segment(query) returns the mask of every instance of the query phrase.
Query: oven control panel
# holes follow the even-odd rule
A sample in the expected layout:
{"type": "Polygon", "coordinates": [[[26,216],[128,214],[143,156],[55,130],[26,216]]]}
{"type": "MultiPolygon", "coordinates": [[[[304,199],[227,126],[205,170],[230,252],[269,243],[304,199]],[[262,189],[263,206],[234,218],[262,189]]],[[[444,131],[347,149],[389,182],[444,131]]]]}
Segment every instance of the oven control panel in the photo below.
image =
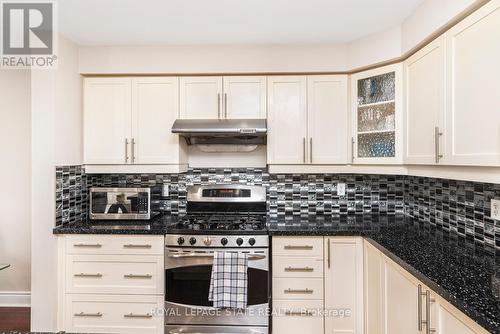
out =
{"type": "Polygon", "coordinates": [[[269,237],[266,235],[240,235],[242,236],[234,235],[227,236],[215,235],[178,235],[168,234],[166,237],[166,246],[175,247],[193,247],[228,248],[254,248],[269,247],[269,237]]]}

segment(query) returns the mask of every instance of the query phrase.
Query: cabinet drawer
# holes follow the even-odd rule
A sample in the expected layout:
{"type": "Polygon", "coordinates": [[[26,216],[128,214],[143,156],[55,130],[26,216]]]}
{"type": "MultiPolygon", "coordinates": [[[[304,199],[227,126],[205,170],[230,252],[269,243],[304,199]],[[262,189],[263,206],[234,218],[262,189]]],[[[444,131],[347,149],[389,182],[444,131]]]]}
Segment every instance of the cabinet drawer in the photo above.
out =
{"type": "Polygon", "coordinates": [[[301,278],[314,277],[323,278],[323,259],[319,258],[305,258],[293,257],[273,256],[273,277],[284,277],[301,278]]]}
{"type": "Polygon", "coordinates": [[[126,296],[94,295],[66,294],[65,299],[64,330],[67,332],[80,333],[163,333],[164,322],[162,313],[163,307],[163,296],[126,296]]]}
{"type": "Polygon", "coordinates": [[[277,315],[273,315],[273,334],[292,334],[315,333],[323,333],[324,319],[321,313],[323,306],[323,301],[275,301],[273,305],[277,315]]]}
{"type": "Polygon", "coordinates": [[[129,255],[162,255],[164,251],[164,236],[128,236],[106,235],[69,235],[65,237],[66,239],[66,254],[90,254],[129,255]]]}
{"type": "Polygon", "coordinates": [[[273,299],[300,300],[323,300],[323,278],[306,278],[302,279],[290,278],[273,278],[273,299]]]}
{"type": "Polygon", "coordinates": [[[66,293],[106,293],[111,294],[115,293],[134,294],[163,294],[164,280],[164,265],[162,256],[145,256],[131,255],[127,256],[111,255],[68,255],[66,258],[66,293]]]}
{"type": "Polygon", "coordinates": [[[273,255],[284,256],[313,257],[323,258],[323,237],[273,237],[272,241],[273,243],[273,255]]]}

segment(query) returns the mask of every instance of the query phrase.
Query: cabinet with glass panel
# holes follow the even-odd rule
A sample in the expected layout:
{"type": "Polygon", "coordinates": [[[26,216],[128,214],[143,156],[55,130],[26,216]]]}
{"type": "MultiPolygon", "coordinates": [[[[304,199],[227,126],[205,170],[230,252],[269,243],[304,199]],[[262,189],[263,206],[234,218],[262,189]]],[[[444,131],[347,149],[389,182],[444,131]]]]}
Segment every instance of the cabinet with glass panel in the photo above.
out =
{"type": "Polygon", "coordinates": [[[403,114],[401,110],[402,106],[402,64],[396,64],[354,74],[351,77],[352,107],[352,135],[351,142],[352,164],[402,164],[402,136],[403,114]]]}

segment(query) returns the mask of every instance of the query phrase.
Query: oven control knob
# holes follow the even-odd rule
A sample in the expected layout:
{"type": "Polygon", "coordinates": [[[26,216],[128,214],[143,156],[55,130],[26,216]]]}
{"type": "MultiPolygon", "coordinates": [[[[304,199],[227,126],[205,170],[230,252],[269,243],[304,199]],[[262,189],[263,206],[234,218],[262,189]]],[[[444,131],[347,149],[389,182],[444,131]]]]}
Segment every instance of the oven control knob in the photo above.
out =
{"type": "Polygon", "coordinates": [[[223,238],[221,239],[221,243],[223,246],[227,245],[228,241],[228,239],[227,238],[223,238]]]}
{"type": "Polygon", "coordinates": [[[241,238],[237,238],[236,242],[238,246],[241,246],[243,243],[243,239],[241,238]]]}
{"type": "Polygon", "coordinates": [[[182,245],[185,241],[186,240],[182,237],[180,237],[177,239],[177,243],[180,245],[182,245]]]}
{"type": "Polygon", "coordinates": [[[210,246],[212,242],[212,239],[208,237],[203,240],[203,241],[206,246],[210,246]]]}
{"type": "Polygon", "coordinates": [[[255,244],[256,240],[254,238],[250,238],[248,241],[248,243],[252,246],[255,244]]]}
{"type": "Polygon", "coordinates": [[[189,242],[192,246],[193,245],[196,243],[196,238],[195,237],[191,237],[189,240],[189,242]]]}

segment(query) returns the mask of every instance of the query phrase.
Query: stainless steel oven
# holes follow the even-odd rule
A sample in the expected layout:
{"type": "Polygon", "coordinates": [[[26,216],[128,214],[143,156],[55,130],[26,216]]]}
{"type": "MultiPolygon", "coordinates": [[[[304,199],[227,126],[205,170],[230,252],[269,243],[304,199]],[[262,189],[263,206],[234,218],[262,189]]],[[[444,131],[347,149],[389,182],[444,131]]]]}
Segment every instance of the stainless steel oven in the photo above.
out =
{"type": "Polygon", "coordinates": [[[199,247],[173,247],[184,241],[179,238],[189,238],[189,236],[181,235],[167,235],[166,239],[165,264],[165,280],[166,334],[213,333],[268,334],[269,270],[268,237],[264,235],[256,236],[240,236],[241,239],[253,239],[256,247],[215,247],[224,243],[225,236],[203,235],[190,236],[189,244],[195,244],[199,247]],[[249,261],[248,276],[248,307],[243,310],[217,309],[212,307],[212,303],[208,299],[208,295],[212,270],[213,256],[213,251],[236,252],[247,253],[249,261]],[[215,245],[207,248],[207,245],[215,245]]]}
{"type": "Polygon", "coordinates": [[[90,189],[90,219],[97,220],[114,220],[118,219],[123,220],[141,220],[150,219],[150,188],[116,188],[94,187],[90,189]]]}

